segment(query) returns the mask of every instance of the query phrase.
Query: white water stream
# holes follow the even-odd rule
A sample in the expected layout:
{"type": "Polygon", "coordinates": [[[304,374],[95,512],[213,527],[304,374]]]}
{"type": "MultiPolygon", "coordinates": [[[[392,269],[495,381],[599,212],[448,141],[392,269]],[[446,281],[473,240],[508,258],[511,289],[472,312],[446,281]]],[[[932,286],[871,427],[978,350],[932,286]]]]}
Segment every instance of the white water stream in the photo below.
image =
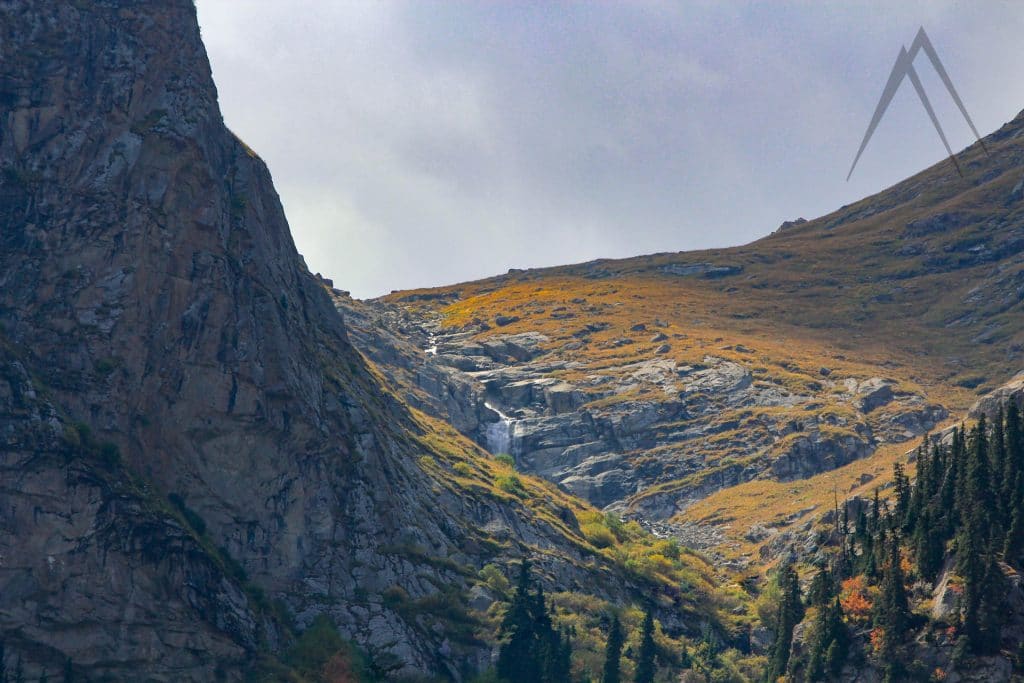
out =
{"type": "Polygon", "coordinates": [[[515,455],[512,451],[513,443],[514,419],[505,414],[489,402],[485,402],[484,406],[498,414],[499,420],[487,425],[485,433],[487,450],[493,455],[506,454],[515,455]]]}

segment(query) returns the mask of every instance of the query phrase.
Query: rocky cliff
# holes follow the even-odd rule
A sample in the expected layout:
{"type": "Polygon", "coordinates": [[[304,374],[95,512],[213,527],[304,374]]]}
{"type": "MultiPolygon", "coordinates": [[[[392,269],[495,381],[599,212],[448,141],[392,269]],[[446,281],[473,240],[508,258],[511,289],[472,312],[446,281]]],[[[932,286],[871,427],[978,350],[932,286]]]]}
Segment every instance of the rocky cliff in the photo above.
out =
{"type": "MultiPolygon", "coordinates": [[[[458,679],[486,664],[489,650],[464,601],[480,567],[534,553],[544,582],[627,603],[643,589],[609,554],[596,553],[575,520],[587,508],[540,483],[512,478],[514,495],[494,487],[496,469],[473,444],[409,409],[353,346],[323,284],[310,275],[295,248],[269,174],[259,156],[226,130],[191,2],[42,3],[14,0],[0,4],[0,532],[0,637],[5,667],[32,678],[67,666],[84,676],[139,680],[236,680],[259,652],[275,652],[292,631],[327,613],[345,636],[364,646],[387,675],[430,673],[458,679]]],[[[693,628],[678,610],[663,615],[666,630],[693,628]]],[[[484,609],[496,596],[477,587],[476,608],[484,609]]]]}

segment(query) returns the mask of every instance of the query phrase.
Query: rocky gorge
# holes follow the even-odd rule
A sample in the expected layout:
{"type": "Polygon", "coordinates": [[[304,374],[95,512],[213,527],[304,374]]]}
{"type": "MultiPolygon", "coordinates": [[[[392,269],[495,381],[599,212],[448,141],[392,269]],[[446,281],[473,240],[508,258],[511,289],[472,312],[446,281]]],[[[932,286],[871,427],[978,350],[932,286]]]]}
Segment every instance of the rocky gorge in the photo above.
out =
{"type": "Polygon", "coordinates": [[[635,323],[611,340],[610,345],[642,347],[637,357],[592,369],[584,344],[594,332],[612,329],[598,317],[560,344],[537,330],[508,334],[498,320],[451,330],[437,314],[418,315],[417,298],[361,302],[337,294],[334,301],[350,324],[353,342],[381,367],[416,405],[446,420],[482,446],[512,455],[521,469],[544,477],[598,506],[655,521],[667,520],[710,492],[762,477],[782,481],[806,478],[871,455],[880,444],[906,442],[927,433],[948,416],[946,409],[884,377],[841,377],[824,367],[810,377],[780,366],[775,376],[753,350],[721,344],[717,354],[709,349],[697,363],[678,362],[661,350],[670,326],[658,320],[635,323]]]}

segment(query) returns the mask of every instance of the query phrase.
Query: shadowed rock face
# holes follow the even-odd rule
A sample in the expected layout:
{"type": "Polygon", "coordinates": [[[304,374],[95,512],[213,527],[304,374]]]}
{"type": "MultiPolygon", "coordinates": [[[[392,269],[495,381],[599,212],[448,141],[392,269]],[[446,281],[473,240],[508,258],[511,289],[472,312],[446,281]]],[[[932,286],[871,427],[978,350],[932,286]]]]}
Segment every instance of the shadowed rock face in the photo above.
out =
{"type": "Polygon", "coordinates": [[[138,674],[161,673],[186,679],[209,679],[242,666],[259,641],[273,642],[279,637],[274,625],[257,617],[238,581],[226,575],[181,523],[156,505],[151,497],[112,463],[104,463],[71,427],[64,426],[54,406],[40,397],[23,364],[0,343],[0,559],[0,640],[4,645],[6,672],[19,665],[30,681],[44,670],[57,677],[69,666],[73,675],[103,674],[119,680],[132,680],[138,674]],[[160,655],[159,669],[140,665],[140,659],[160,655]]]}
{"type": "MultiPolygon", "coordinates": [[[[426,451],[410,438],[426,430],[380,386],[354,348],[323,286],[309,274],[295,248],[269,174],[261,160],[224,127],[192,2],[44,3],[14,0],[0,5],[0,368],[0,633],[8,663],[20,662],[29,678],[69,657],[86,675],[209,681],[217,671],[233,679],[258,646],[274,649],[278,633],[208,547],[220,547],[244,569],[249,582],[284,602],[300,628],[324,612],[393,672],[439,672],[458,679],[487,655],[480,642],[453,641],[438,615],[403,616],[382,601],[382,592],[398,586],[412,601],[467,584],[465,570],[520,554],[520,542],[547,549],[565,543],[562,533],[524,507],[442,488],[417,462],[426,451]],[[164,502],[172,493],[205,522],[207,545],[164,502]],[[503,551],[484,541],[498,531],[509,537],[503,551]],[[84,444],[75,422],[92,428],[84,444]]],[[[582,569],[541,562],[545,575],[562,584],[587,583],[621,599],[625,586],[586,580],[582,569]]]]}

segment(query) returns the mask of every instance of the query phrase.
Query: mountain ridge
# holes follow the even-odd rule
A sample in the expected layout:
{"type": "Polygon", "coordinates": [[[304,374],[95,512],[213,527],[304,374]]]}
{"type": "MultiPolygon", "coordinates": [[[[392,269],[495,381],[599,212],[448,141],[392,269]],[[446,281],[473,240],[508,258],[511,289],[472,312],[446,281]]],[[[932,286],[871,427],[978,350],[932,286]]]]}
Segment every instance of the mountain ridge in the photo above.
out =
{"type": "MultiPolygon", "coordinates": [[[[560,267],[519,271],[474,282],[396,293],[361,304],[389,323],[424,349],[430,339],[438,354],[413,363],[429,374],[442,365],[460,372],[479,387],[456,409],[446,397],[449,419],[484,446],[480,425],[494,421],[481,396],[504,411],[519,409],[517,428],[532,430],[539,419],[547,446],[523,433],[524,467],[567,485],[596,504],[689,523],[685,509],[700,499],[734,505],[728,489],[755,480],[806,481],[832,470],[852,489],[864,475],[884,485],[888,475],[854,463],[882,449],[887,463],[903,455],[898,446],[944,424],[1019,370],[1024,340],[1019,323],[1024,242],[1024,112],[984,139],[989,155],[977,143],[960,153],[964,178],[945,160],[887,189],[814,220],[797,222],[742,247],[600,260],[560,267]],[[500,351],[534,335],[529,361],[500,351]],[[647,411],[649,428],[615,427],[616,419],[633,420],[647,411]],[[573,437],[557,429],[574,413],[579,431],[573,437]],[[608,434],[584,426],[609,414],[608,434]],[[703,454],[692,467],[680,445],[703,454]],[[533,396],[521,396],[525,383],[535,387],[533,396]]],[[[449,395],[466,391],[454,379],[449,395]]],[[[748,553],[757,551],[734,529],[748,553]]],[[[799,511],[786,505],[784,518],[799,511]]]]}

